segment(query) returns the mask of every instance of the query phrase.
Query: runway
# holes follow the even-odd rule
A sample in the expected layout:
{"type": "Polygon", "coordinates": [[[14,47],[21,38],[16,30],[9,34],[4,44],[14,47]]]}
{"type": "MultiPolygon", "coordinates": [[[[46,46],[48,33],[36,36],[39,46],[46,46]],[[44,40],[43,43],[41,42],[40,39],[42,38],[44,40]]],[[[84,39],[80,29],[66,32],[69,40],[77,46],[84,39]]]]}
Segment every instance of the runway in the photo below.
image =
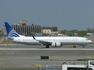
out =
{"type": "Polygon", "coordinates": [[[66,50],[94,50],[94,48],[0,48],[0,50],[63,50],[61,51],[66,50]]]}
{"type": "Polygon", "coordinates": [[[46,48],[39,46],[34,46],[30,48],[30,46],[21,46],[17,45],[19,46],[15,45],[16,46],[10,45],[12,46],[0,46],[0,67],[3,68],[34,68],[38,66],[38,65],[42,66],[49,65],[53,66],[60,65],[58,66],[62,65],[62,63],[66,61],[67,62],[70,64],[73,63],[82,64],[86,64],[86,61],[77,61],[77,59],[84,59],[88,58],[89,59],[93,59],[94,57],[94,49],[92,45],[92,47],[80,48],[82,47],[74,48],[68,48],[67,46],[56,48],[46,48]],[[42,56],[49,56],[49,59],[48,60],[39,58],[42,56]]]}
{"type": "Polygon", "coordinates": [[[0,46],[0,50],[94,50],[94,44],[90,44],[84,47],[86,48],[81,47],[83,46],[78,46],[78,44],[76,48],[70,48],[69,45],[64,45],[61,47],[55,47],[45,48],[45,46],[37,45],[29,45],[17,44],[19,45],[15,44],[1,44],[0,46]]]}

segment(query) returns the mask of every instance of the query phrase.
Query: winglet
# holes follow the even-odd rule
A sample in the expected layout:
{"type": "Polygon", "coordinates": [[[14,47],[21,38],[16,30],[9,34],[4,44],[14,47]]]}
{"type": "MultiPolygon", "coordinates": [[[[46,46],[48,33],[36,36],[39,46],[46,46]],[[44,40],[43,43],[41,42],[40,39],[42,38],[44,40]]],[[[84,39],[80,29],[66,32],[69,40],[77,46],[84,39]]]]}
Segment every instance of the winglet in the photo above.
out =
{"type": "Polygon", "coordinates": [[[32,34],[33,39],[37,39],[33,36],[32,34]]]}

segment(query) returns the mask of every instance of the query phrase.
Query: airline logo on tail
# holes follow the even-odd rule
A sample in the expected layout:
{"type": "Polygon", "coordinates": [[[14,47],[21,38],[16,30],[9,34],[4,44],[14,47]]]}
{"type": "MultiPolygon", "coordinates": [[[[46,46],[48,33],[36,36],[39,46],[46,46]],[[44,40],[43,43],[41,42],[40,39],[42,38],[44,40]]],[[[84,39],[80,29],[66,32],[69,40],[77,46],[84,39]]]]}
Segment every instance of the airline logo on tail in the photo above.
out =
{"type": "Polygon", "coordinates": [[[9,22],[5,22],[5,25],[8,37],[19,37],[19,35],[12,27],[12,26],[7,23],[9,22]]]}
{"type": "Polygon", "coordinates": [[[8,35],[8,37],[19,37],[18,32],[17,34],[15,30],[11,30],[8,35]]]}

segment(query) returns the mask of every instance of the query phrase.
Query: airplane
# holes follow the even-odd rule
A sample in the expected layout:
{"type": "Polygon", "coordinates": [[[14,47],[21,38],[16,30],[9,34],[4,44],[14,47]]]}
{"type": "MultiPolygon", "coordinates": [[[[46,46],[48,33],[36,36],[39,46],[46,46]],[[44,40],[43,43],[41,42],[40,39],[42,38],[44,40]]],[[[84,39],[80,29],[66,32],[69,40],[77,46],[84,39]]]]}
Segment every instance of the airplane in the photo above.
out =
{"type": "Polygon", "coordinates": [[[6,29],[7,35],[6,39],[8,39],[14,42],[20,43],[23,44],[37,45],[40,45],[38,44],[45,46],[45,48],[49,48],[50,46],[54,47],[58,47],[64,45],[80,45],[84,47],[86,45],[92,43],[92,41],[87,38],[83,37],[52,37],[54,36],[50,37],[51,36],[47,37],[43,36],[39,37],[36,37],[32,35],[33,36],[26,36],[18,34],[8,22],[3,22],[5,23],[5,27],[6,29]]]}

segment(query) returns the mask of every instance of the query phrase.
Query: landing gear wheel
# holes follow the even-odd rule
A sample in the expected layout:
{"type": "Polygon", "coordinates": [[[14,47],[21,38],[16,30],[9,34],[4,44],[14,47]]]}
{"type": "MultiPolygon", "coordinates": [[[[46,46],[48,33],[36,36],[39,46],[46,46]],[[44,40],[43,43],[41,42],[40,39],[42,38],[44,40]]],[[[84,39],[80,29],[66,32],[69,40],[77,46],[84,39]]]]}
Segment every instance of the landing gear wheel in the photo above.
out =
{"type": "Polygon", "coordinates": [[[73,47],[76,48],[76,46],[73,47]]]}
{"type": "Polygon", "coordinates": [[[83,49],[85,47],[83,44],[83,49]]]}
{"type": "Polygon", "coordinates": [[[49,45],[46,45],[46,48],[49,48],[49,45]]]}

